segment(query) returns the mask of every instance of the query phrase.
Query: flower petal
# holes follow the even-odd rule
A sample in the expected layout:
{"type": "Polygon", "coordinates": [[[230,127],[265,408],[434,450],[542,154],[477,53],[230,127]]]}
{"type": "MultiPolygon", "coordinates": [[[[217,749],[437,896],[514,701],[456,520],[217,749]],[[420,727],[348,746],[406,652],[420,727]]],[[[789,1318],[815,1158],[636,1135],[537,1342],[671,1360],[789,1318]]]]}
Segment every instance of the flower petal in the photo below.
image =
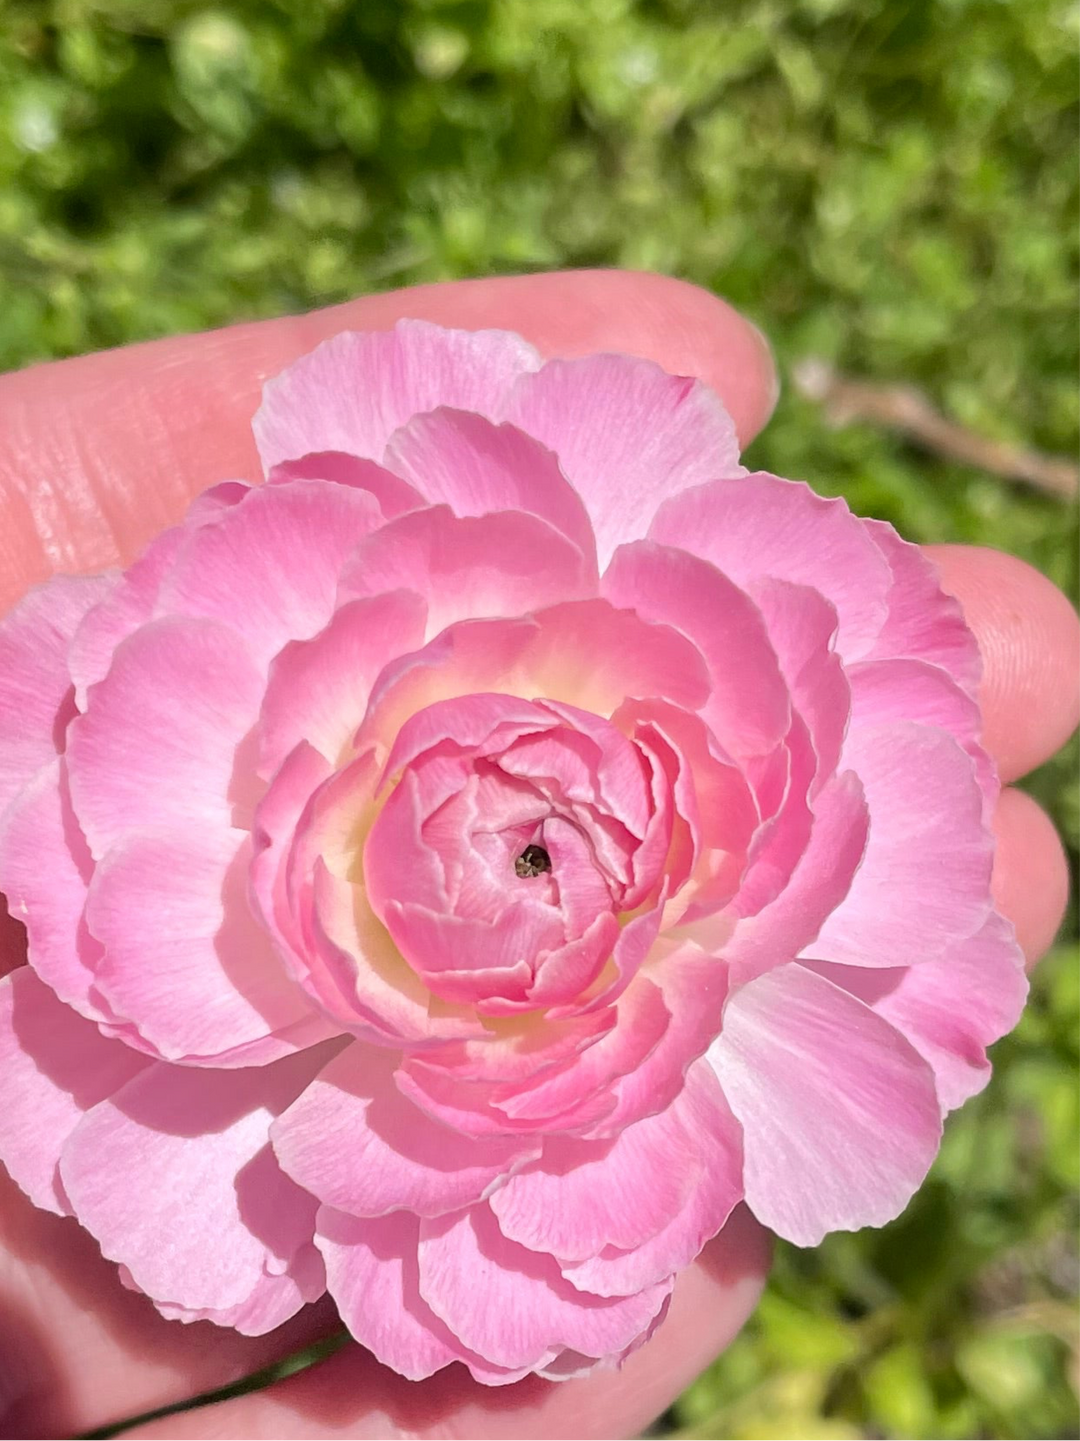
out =
{"type": "Polygon", "coordinates": [[[619,546],[601,580],[601,593],[616,606],[633,608],[642,619],[672,626],[692,640],[708,664],[713,693],[700,709],[723,747],[735,757],[767,753],[781,742],[790,724],[790,699],[761,614],[749,597],[712,565],[684,551],[646,541],[619,546]]]}
{"type": "Polygon", "coordinates": [[[456,621],[523,614],[563,600],[583,599],[596,593],[596,575],[578,547],[545,519],[518,511],[504,511],[460,519],[444,504],[406,514],[376,531],[358,546],[342,575],[340,597],[373,596],[400,588],[424,596],[428,610],[428,639],[456,621]]]}
{"type": "Polygon", "coordinates": [[[609,1245],[595,1255],[578,1263],[560,1265],[563,1276],[578,1288],[596,1295],[630,1295],[679,1272],[696,1258],[707,1240],[717,1234],[742,1196],[742,1154],[741,1131],[729,1109],[712,1068],[702,1059],[689,1068],[684,1089],[670,1106],[694,1149],[690,1167],[697,1178],[683,1205],[665,1227],[633,1249],[621,1250],[609,1245]]]}
{"type": "Polygon", "coordinates": [[[342,333],[330,338],[265,385],[262,404],[252,424],[264,468],[314,452],[339,451],[379,461],[389,436],[413,416],[445,405],[498,418],[505,394],[518,376],[539,367],[540,357],[530,346],[513,333],[493,330],[467,331],[446,329],[424,321],[404,319],[388,332],[342,333]]]}
{"type": "Polygon", "coordinates": [[[49,764],[63,747],[64,729],[76,712],[70,698],[72,679],[68,663],[69,644],[81,621],[117,584],[115,574],[90,577],[57,577],[31,590],[0,622],[0,814],[42,766],[49,764]]]}
{"type": "Polygon", "coordinates": [[[131,830],[156,826],[190,827],[205,834],[234,823],[232,786],[238,746],[256,718],[263,682],[237,633],[208,620],[170,618],[142,627],[118,647],[109,675],[92,689],[87,713],[71,724],[67,753],[72,799],[91,852],[97,858],[131,830]]]}
{"type": "Polygon", "coordinates": [[[260,772],[270,779],[297,745],[305,741],[329,761],[338,764],[362,719],[375,678],[391,659],[417,648],[423,641],[426,609],[420,597],[397,589],[391,593],[343,604],[315,638],[287,643],[272,660],[259,723],[260,772]]]}
{"type": "Polygon", "coordinates": [[[536,1366],[549,1351],[564,1348],[601,1356],[620,1353],[650,1327],[662,1309],[670,1291],[670,1283],[662,1283],[627,1298],[598,1298],[577,1291],[561,1277],[554,1262],[504,1238],[487,1206],[477,1206],[459,1215],[423,1221],[419,1232],[420,1294],[463,1345],[496,1365],[512,1369],[536,1366]]]}
{"type": "Polygon", "coordinates": [[[247,896],[250,843],[243,833],[224,829],[204,835],[160,831],[129,836],[106,854],[94,871],[86,906],[87,925],[104,950],[95,967],[95,986],[114,1012],[132,1023],[165,1060],[222,1065],[264,1063],[335,1033],[285,971],[266,933],[251,914],[247,896]]]}
{"type": "Polygon", "coordinates": [[[492,512],[523,512],[538,517],[566,536],[587,560],[589,569],[595,577],[595,543],[589,517],[580,497],[564,477],[556,456],[531,436],[510,424],[495,425],[481,415],[442,407],[429,414],[414,416],[388,443],[384,464],[411,483],[433,505],[448,504],[457,517],[479,517],[492,512]]]}
{"type": "Polygon", "coordinates": [[[502,415],[556,453],[562,470],[589,509],[602,567],[619,544],[641,537],[659,503],[667,496],[717,477],[741,473],[735,427],[716,394],[695,379],[669,375],[650,361],[619,355],[593,355],[577,359],[548,361],[540,370],[519,380],[502,415]]]}
{"type": "Polygon", "coordinates": [[[308,639],[324,627],[335,607],[338,578],[347,556],[364,536],[384,522],[378,502],[364,490],[312,480],[298,480],[288,484],[258,486],[216,523],[191,530],[163,582],[158,601],[158,612],[219,620],[242,636],[250,655],[263,667],[289,640],[308,639]]]}
{"type": "Polygon", "coordinates": [[[844,900],[827,919],[809,950],[811,958],[860,965],[883,967],[921,963],[944,954],[952,944],[977,932],[989,917],[993,837],[982,820],[983,800],[971,759],[951,736],[935,728],[906,723],[860,728],[849,737],[841,764],[853,768],[863,786],[870,814],[870,828],[865,855],[844,900]]]}
{"type": "Polygon", "coordinates": [[[817,1245],[827,1232],[884,1224],[900,1213],[923,1179],[940,1145],[941,1123],[932,1070],[898,1031],[852,996],[797,963],[770,970],[733,994],[726,1008],[722,1035],[708,1053],[730,1107],[743,1128],[745,1200],[760,1221],[799,1246],[817,1245]]]}
{"type": "Polygon", "coordinates": [[[274,1124],[271,1135],[276,1155],[287,1174],[326,1204],[354,1216],[379,1216],[401,1208],[421,1216],[441,1215],[478,1201],[502,1176],[540,1150],[528,1140],[468,1137],[429,1118],[401,1094],[392,1078],[397,1057],[391,1052],[354,1043],[333,1059],[274,1124]]]}
{"type": "Polygon", "coordinates": [[[64,1148],[59,1169],[77,1218],[97,1238],[106,1257],[127,1266],[136,1284],[153,1298],[194,1310],[224,1311],[251,1301],[267,1275],[279,1276],[294,1271],[303,1280],[269,1321],[274,1326],[322,1291],[322,1279],[311,1271],[310,1254],[317,1202],[280,1171],[268,1143],[269,1125],[328,1059],[327,1049],[317,1048],[271,1065],[232,1071],[225,1086],[219,1073],[156,1062],[87,1113],[64,1148]]]}
{"type": "Polygon", "coordinates": [[[838,647],[847,662],[869,654],[886,618],[891,577],[888,566],[860,519],[852,514],[844,500],[819,497],[803,483],[785,480],[762,471],[729,480],[710,477],[711,482],[663,501],[648,531],[650,540],[684,548],[709,561],[740,586],[761,578],[774,577],[817,590],[836,608],[839,623],[838,647]]]}
{"type": "Polygon", "coordinates": [[[904,1035],[932,1066],[943,1111],[953,1110],[983,1089],[991,1074],[985,1048],[1011,1030],[1019,1019],[1028,990],[1023,961],[1011,925],[995,914],[976,935],[956,945],[942,957],[922,965],[885,971],[810,962],[814,970],[859,998],[904,1035]]]}
{"type": "Polygon", "coordinates": [[[4,1103],[0,1110],[0,1160],[36,1207],[59,1214],[71,1213],[57,1170],[61,1150],[86,1111],[121,1088],[150,1062],[120,1042],[104,1038],[96,1026],[59,1001],[28,967],[21,967],[0,980],[0,1070],[4,1078],[4,1103]]]}

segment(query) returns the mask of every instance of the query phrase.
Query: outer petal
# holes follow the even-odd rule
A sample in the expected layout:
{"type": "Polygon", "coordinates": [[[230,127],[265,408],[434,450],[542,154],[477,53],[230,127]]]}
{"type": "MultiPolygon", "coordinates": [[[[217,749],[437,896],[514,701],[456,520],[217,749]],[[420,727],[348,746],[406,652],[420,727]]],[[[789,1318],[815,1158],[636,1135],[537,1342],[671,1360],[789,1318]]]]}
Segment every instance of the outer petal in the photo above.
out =
{"type": "Polygon", "coordinates": [[[499,419],[505,393],[520,374],[537,369],[541,357],[525,342],[511,332],[450,330],[419,320],[402,320],[389,332],[345,333],[330,338],[265,386],[262,404],[252,424],[264,468],[314,452],[334,450],[378,460],[390,436],[413,416],[446,405],[499,419]]]}
{"type": "Polygon", "coordinates": [[[634,608],[643,619],[673,626],[693,641],[708,663],[713,693],[701,710],[722,745],[734,756],[758,755],[772,750],[784,738],[790,723],[790,698],[761,614],[749,597],[713,566],[686,552],[644,541],[619,547],[601,581],[602,594],[616,606],[634,608]]]}
{"type": "Polygon", "coordinates": [[[477,1201],[514,1166],[539,1153],[539,1146],[512,1138],[471,1138],[433,1121],[400,1093],[393,1081],[394,1055],[355,1042],[332,1060],[273,1126],[272,1139],[280,1163],[291,1177],[326,1204],[354,1216],[379,1216],[401,1208],[421,1216],[441,1215],[477,1201]]]}
{"type": "Polygon", "coordinates": [[[295,480],[316,480],[349,486],[370,493],[378,504],[383,516],[387,519],[425,505],[422,496],[403,479],[371,460],[336,451],[325,451],[306,455],[274,466],[267,478],[270,485],[286,484],[295,480]]]}
{"type": "Polygon", "coordinates": [[[176,614],[220,620],[241,635],[251,656],[264,668],[288,640],[309,639],[324,627],[335,607],[338,575],[352,548],[384,519],[376,498],[364,490],[313,480],[299,480],[287,484],[257,487],[215,524],[190,531],[164,581],[158,603],[158,614],[176,614]]]}
{"type": "Polygon", "coordinates": [[[440,505],[409,513],[384,526],[360,544],[342,576],[340,596],[373,596],[400,588],[422,595],[428,606],[428,639],[456,621],[497,616],[517,616],[560,601],[582,599],[596,593],[596,573],[573,542],[546,520],[516,510],[465,518],[456,518],[447,506],[440,505]]]}
{"type": "Polygon", "coordinates": [[[418,1281],[419,1218],[403,1211],[378,1218],[356,1219],[325,1206],[319,1211],[317,1240],[326,1262],[328,1287],[351,1334],[382,1362],[410,1380],[422,1380],[453,1361],[465,1361],[475,1379],[487,1385],[509,1384],[527,1374],[528,1367],[513,1371],[493,1366],[465,1349],[421,1298],[418,1281]]]}
{"type": "Polygon", "coordinates": [[[422,1222],[420,1234],[420,1291],[427,1303],[465,1347],[497,1365],[511,1369],[536,1366],[548,1352],[565,1347],[589,1355],[605,1356],[619,1353],[646,1331],[664,1306],[671,1283],[656,1285],[632,1297],[613,1299],[595,1298],[574,1290],[559,1273],[553,1260],[522,1248],[503,1237],[487,1207],[478,1206],[458,1215],[422,1222]]]}
{"type": "Polygon", "coordinates": [[[578,494],[567,482],[552,451],[511,424],[494,425],[481,415],[441,408],[431,414],[416,416],[389,440],[385,459],[387,465],[406,479],[433,504],[447,503],[458,517],[481,516],[491,512],[518,511],[539,516],[567,537],[595,568],[595,543],[589,516],[578,494]]]}
{"type": "Polygon", "coordinates": [[[256,717],[263,683],[238,634],[211,621],[177,618],[155,622],[140,629],[118,648],[109,676],[92,689],[88,711],[71,725],[67,752],[72,798],[92,853],[97,858],[131,830],[155,826],[191,827],[204,835],[233,824],[233,784],[237,747],[256,717]]]}
{"type": "Polygon", "coordinates": [[[991,1074],[985,1048],[1012,1029],[1019,1018],[1028,990],[1023,961],[1011,926],[995,914],[978,934],[952,948],[943,958],[922,965],[886,971],[869,971],[862,968],[812,963],[815,971],[857,996],[904,1035],[932,1066],[943,1111],[953,1110],[983,1089],[991,1074]]]}
{"type": "Polygon", "coordinates": [[[867,519],[862,524],[889,564],[893,579],[888,592],[888,615],[866,659],[913,657],[941,667],[972,696],[976,698],[983,667],[975,638],[965,622],[960,604],[941,590],[935,565],[918,546],[903,541],[889,524],[867,519]]]}
{"type": "Polygon", "coordinates": [[[931,1068],[893,1027],[854,997],[796,963],[767,972],[734,994],[725,1011],[723,1033],[708,1055],[744,1135],[744,1179],[746,1200],[758,1219],[786,1238],[804,1246],[817,1244],[827,1232],[883,1224],[898,1215],[923,1179],[937,1151],[942,1128],[931,1068]]]}
{"type": "Polygon", "coordinates": [[[132,1022],[164,1059],[176,1061],[213,1058],[218,1065],[232,1052],[242,1064],[259,1064],[335,1034],[284,969],[266,933],[251,914],[246,895],[251,846],[243,832],[224,830],[205,835],[159,831],[131,836],[107,853],[92,877],[86,911],[88,927],[104,949],[95,966],[95,986],[115,1013],[132,1022]]]}
{"type": "Polygon", "coordinates": [[[843,903],[828,917],[811,949],[813,958],[867,966],[905,965],[931,960],[980,929],[989,916],[993,837],[982,821],[983,799],[970,758],[948,734],[930,727],[902,723],[861,729],[850,736],[842,763],[855,771],[863,785],[870,813],[870,831],[865,856],[843,903]]]}
{"type": "Polygon", "coordinates": [[[62,1148],[86,1111],[120,1088],[150,1062],[118,1041],[106,1040],[95,1026],[61,1003],[28,967],[21,968],[0,979],[0,1071],[4,1079],[4,1103],[0,1110],[0,1160],[37,1207],[62,1215],[71,1211],[56,1169],[62,1148]]]}
{"type": "Polygon", "coordinates": [[[93,966],[100,949],[83,924],[86,891],[92,869],[92,859],[72,810],[63,760],[57,758],[39,773],[6,814],[0,828],[0,888],[7,897],[10,914],[27,927],[29,961],[41,978],[68,1004],[92,1020],[103,1019],[99,998],[92,996],[93,966]]]}
{"type": "Polygon", "coordinates": [[[48,764],[63,747],[65,726],[75,712],[69,694],[73,685],[68,665],[68,644],[86,613],[116,585],[115,574],[92,577],[58,577],[30,591],[0,622],[0,814],[41,767],[48,764]]]}
{"type": "Polygon", "coordinates": [[[816,589],[834,605],[839,619],[838,647],[847,662],[869,653],[886,618],[891,575],[861,520],[852,514],[843,500],[821,498],[805,485],[758,472],[732,480],[718,480],[663,501],[649,530],[649,539],[689,550],[711,562],[738,584],[745,585],[759,578],[773,577],[816,589]]]}
{"type": "Polygon", "coordinates": [[[535,374],[518,381],[503,416],[554,451],[566,476],[585,502],[592,520],[601,567],[620,543],[641,538],[658,504],[667,496],[717,477],[741,473],[735,428],[717,396],[699,381],[669,375],[651,362],[619,355],[595,355],[579,359],[550,361],[535,374]]]}
{"type": "Polygon", "coordinates": [[[609,1246],[583,1262],[561,1266],[563,1276],[578,1288],[597,1295],[631,1295],[682,1270],[696,1258],[706,1241],[719,1232],[742,1195],[742,1133],[727,1105],[712,1068],[703,1060],[696,1062],[687,1073],[685,1087],[670,1107],[695,1149],[691,1168],[696,1180],[683,1206],[664,1228],[633,1249],[622,1250],[609,1246]]]}
{"type": "MultiPolygon", "coordinates": [[[[641,1247],[671,1227],[682,1214],[694,1210],[694,1198],[707,1188],[712,1215],[720,1211],[716,1231],[740,1197],[741,1162],[738,1129],[728,1111],[711,1070],[707,1066],[698,1075],[691,1073],[681,1094],[664,1110],[628,1126],[612,1140],[592,1141],[554,1137],[545,1142],[543,1158],[511,1177],[488,1201],[503,1234],[532,1250],[583,1262],[609,1250],[625,1252],[641,1247]],[[714,1138],[727,1163],[716,1165],[710,1151],[714,1138]]],[[[621,1295],[671,1275],[677,1268],[672,1264],[621,1295]]],[[[575,1268],[574,1283],[588,1290],[575,1268]]]]}
{"type": "Polygon", "coordinates": [[[84,1117],[61,1156],[61,1177],[79,1221],[98,1238],[104,1255],[127,1266],[137,1286],[152,1297],[189,1310],[225,1311],[251,1302],[270,1277],[292,1273],[299,1283],[283,1296],[276,1315],[261,1315],[261,1324],[277,1325],[322,1290],[322,1277],[312,1271],[310,1253],[317,1203],[281,1172],[267,1143],[269,1125],[327,1059],[327,1050],[319,1049],[271,1065],[231,1072],[225,1086],[219,1073],[155,1063],[84,1117]]]}
{"type": "MultiPolygon", "coordinates": [[[[844,901],[865,851],[870,822],[861,784],[854,772],[845,772],[826,787],[817,798],[809,843],[784,890],[757,914],[740,919],[730,940],[722,943],[722,953],[731,968],[734,981],[740,985],[774,966],[794,960],[804,948],[810,946],[831,913],[844,901]]],[[[704,945],[708,943],[711,922],[707,920],[690,932],[704,945]]]]}
{"type": "Polygon", "coordinates": [[[306,742],[332,763],[338,764],[362,719],[372,685],[386,663],[423,643],[426,607],[419,596],[398,590],[342,605],[321,632],[310,640],[289,642],[272,661],[259,724],[260,770],[269,779],[299,743],[306,742]]]}
{"type": "Polygon", "coordinates": [[[939,666],[918,660],[900,659],[861,663],[849,669],[852,708],[851,729],[906,720],[946,730],[962,745],[974,762],[980,785],[988,802],[995,800],[999,789],[996,771],[992,761],[981,745],[982,721],[978,703],[939,666]]]}

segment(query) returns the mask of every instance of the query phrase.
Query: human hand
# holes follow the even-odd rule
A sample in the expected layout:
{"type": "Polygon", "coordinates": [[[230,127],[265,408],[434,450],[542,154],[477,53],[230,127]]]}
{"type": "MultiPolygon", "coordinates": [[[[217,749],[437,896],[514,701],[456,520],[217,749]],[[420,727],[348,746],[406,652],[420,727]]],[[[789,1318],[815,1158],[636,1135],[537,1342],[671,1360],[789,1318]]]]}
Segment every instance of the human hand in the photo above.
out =
{"type": "MultiPolygon", "coordinates": [[[[190,497],[224,476],[258,477],[249,423],[262,381],[336,330],[384,328],[406,314],[457,326],[515,329],[549,355],[618,350],[648,356],[672,372],[698,375],[721,393],[747,443],[770,413],[774,382],[771,360],[754,331],[732,311],[701,291],[658,277],[602,272],[461,283],[373,297],[311,315],[85,357],[0,378],[0,612],[53,571],[91,570],[132,559],[155,533],[178,519],[190,497]]],[[[374,1436],[398,1433],[485,1436],[628,1435],[641,1428],[729,1341],[756,1301],[769,1261],[765,1233],[741,1210],[680,1281],[670,1316],[656,1337],[621,1370],[558,1385],[534,1379],[498,1391],[478,1387],[457,1366],[422,1384],[404,1382],[351,1344],[322,1364],[263,1391],[137,1427],[129,1436],[374,1436]]],[[[7,1180],[0,1186],[0,1434],[68,1435],[186,1400],[228,1384],[327,1333],[335,1324],[332,1309],[320,1302],[268,1337],[248,1338],[201,1323],[186,1327],[161,1319],[146,1299],[124,1291],[92,1242],[74,1223],[34,1210],[7,1180]]],[[[958,547],[935,547],[945,586],[960,598],[985,654],[986,741],[1006,780],[1015,779],[1056,749],[1076,721],[1076,619],[1066,600],[1038,573],[1009,556],[958,547]]],[[[997,897],[1032,959],[1049,943],[1064,904],[1066,877],[1061,849],[1045,816],[1024,794],[1006,790],[998,809],[997,897]]],[[[0,935],[4,969],[21,961],[22,929],[10,923],[0,935]]]]}

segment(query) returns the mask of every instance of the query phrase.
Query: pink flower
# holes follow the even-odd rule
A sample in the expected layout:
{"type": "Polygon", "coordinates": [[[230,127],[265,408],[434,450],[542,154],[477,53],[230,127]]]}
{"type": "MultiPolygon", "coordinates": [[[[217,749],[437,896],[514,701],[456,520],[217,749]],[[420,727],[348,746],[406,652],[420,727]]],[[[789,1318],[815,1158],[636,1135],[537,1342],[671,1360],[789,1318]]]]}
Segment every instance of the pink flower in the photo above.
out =
{"type": "Polygon", "coordinates": [[[1026,989],[1015,939],[990,902],[992,768],[981,746],[974,639],[919,550],[804,486],[740,468],[731,421],[706,387],[620,355],[545,363],[515,335],[402,323],[391,333],[337,336],[269,385],[255,425],[268,482],[216,486],[125,573],[54,581],[29,595],[0,627],[0,884],[28,931],[30,964],[0,984],[0,1157],[37,1206],[74,1215],[163,1314],[265,1332],[328,1288],[356,1339],[409,1378],[462,1360],[481,1382],[575,1375],[638,1347],[662,1320],[674,1280],[739,1203],[798,1244],[895,1217],[921,1182],[938,1146],[942,1117],[986,1083],[985,1046],[1014,1024],[1026,989]]]}

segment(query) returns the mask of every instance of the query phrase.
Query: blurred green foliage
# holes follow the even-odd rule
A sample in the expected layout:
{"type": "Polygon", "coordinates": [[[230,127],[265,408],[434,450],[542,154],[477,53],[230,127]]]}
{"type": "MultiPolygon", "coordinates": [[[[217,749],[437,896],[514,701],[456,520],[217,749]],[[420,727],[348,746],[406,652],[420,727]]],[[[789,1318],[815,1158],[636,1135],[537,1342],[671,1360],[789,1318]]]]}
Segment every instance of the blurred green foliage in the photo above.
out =
{"type": "MultiPolygon", "coordinates": [[[[717,290],[745,309],[772,337],[783,370],[810,354],[864,378],[919,385],[950,418],[986,436],[1074,455],[1077,443],[1077,9],[1062,0],[305,0],[0,0],[0,366],[335,301],[372,288],[517,269],[599,264],[661,268],[717,290]]],[[[1052,1437],[1077,1435],[1077,979],[1074,914],[1018,1034],[999,1047],[993,1086],[952,1122],[933,1178],[903,1219],[880,1233],[835,1237],[814,1253],[781,1249],[774,1284],[745,1336],[665,1417],[663,1434],[742,1437],[1052,1437]]],[[[922,453],[867,423],[831,430],[817,407],[788,389],[750,458],[895,522],[908,537],[996,544],[1025,557],[1076,594],[1075,519],[1062,503],[922,453]]],[[[1075,852],[1080,821],[1074,748],[1031,781],[1075,852]]]]}

